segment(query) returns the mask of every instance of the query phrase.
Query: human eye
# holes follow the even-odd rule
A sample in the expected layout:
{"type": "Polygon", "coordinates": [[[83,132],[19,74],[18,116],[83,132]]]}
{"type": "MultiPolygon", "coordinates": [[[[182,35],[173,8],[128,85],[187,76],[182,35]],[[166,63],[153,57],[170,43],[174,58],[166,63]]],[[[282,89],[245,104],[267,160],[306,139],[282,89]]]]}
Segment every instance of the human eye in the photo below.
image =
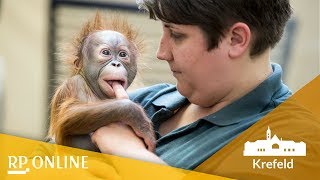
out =
{"type": "Polygon", "coordinates": [[[170,33],[170,37],[174,40],[176,41],[180,41],[184,39],[185,35],[181,33],[175,32],[171,30],[170,33]]]}

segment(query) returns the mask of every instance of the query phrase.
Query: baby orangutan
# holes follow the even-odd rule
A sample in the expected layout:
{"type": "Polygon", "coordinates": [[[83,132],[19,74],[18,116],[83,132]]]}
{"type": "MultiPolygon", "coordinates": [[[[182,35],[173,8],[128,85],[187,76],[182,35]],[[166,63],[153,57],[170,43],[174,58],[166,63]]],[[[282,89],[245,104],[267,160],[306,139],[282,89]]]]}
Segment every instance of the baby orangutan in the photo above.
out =
{"type": "Polygon", "coordinates": [[[132,82],[137,72],[137,59],[143,47],[141,40],[138,40],[138,33],[123,19],[114,17],[106,19],[97,13],[95,19],[87,23],[72,44],[65,61],[69,63],[72,76],[57,88],[51,103],[51,121],[48,136],[54,139],[57,144],[65,145],[90,150],[98,150],[91,141],[89,134],[99,128],[114,122],[121,122],[130,126],[137,135],[142,138],[150,151],[153,151],[155,147],[155,139],[152,124],[144,112],[143,108],[122,96],[117,91],[125,91],[132,82]]]}

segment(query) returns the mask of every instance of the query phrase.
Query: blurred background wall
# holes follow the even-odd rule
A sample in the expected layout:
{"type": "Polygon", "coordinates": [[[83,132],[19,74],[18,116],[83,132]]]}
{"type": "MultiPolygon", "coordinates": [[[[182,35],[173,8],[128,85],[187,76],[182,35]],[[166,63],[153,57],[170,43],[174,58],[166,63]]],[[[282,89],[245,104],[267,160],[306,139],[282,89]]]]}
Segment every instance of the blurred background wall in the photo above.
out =
{"type": "MultiPolygon", "coordinates": [[[[139,63],[140,75],[129,90],[162,82],[176,83],[169,70],[166,62],[156,60],[155,54],[161,33],[161,23],[149,20],[147,15],[137,11],[135,0],[30,0],[26,1],[16,0],[0,0],[0,132],[35,139],[43,139],[46,133],[48,125],[49,101],[56,86],[64,76],[64,68],[56,54],[63,43],[71,40],[74,34],[78,32],[82,24],[89,18],[93,17],[98,7],[105,15],[118,10],[127,17],[129,21],[141,30],[148,44],[148,55],[139,63]]],[[[319,0],[313,0],[304,1],[298,0],[290,0],[294,11],[294,15],[289,24],[282,40],[272,53],[272,61],[282,64],[284,69],[284,80],[291,89],[296,92],[320,73],[319,46],[319,0]]]]}
{"type": "Polygon", "coordinates": [[[1,132],[35,139],[43,137],[45,131],[44,128],[47,121],[47,75],[48,53],[49,5],[49,1],[43,0],[30,0],[26,1],[16,0],[1,0],[0,11],[0,55],[3,59],[4,67],[0,69],[4,69],[4,86],[3,91],[4,102],[0,108],[3,109],[1,117],[1,132]]]}

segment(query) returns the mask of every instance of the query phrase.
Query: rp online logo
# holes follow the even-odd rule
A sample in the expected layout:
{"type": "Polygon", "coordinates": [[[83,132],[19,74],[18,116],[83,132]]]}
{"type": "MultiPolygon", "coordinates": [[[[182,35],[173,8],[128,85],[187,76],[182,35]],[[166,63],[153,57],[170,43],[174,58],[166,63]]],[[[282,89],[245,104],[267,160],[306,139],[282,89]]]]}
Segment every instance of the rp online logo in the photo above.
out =
{"type": "Polygon", "coordinates": [[[30,172],[30,168],[25,168],[24,170],[23,166],[25,166],[27,164],[28,160],[29,159],[25,156],[8,156],[9,162],[9,168],[8,166],[9,170],[8,169],[7,174],[13,175],[14,174],[25,174],[29,172],[30,172]]]}
{"type": "Polygon", "coordinates": [[[35,156],[31,158],[32,157],[22,156],[8,156],[8,169],[7,174],[26,174],[32,170],[36,170],[44,168],[47,169],[47,168],[54,169],[70,169],[74,168],[79,169],[88,169],[88,156],[74,156],[70,155],[72,156],[35,156]]]}
{"type": "Polygon", "coordinates": [[[268,128],[266,132],[266,139],[264,140],[258,140],[254,142],[251,142],[247,141],[244,145],[244,150],[243,155],[246,156],[306,156],[306,144],[303,142],[295,142],[292,140],[285,140],[279,139],[275,134],[271,139],[271,131],[269,127],[268,128]]]}

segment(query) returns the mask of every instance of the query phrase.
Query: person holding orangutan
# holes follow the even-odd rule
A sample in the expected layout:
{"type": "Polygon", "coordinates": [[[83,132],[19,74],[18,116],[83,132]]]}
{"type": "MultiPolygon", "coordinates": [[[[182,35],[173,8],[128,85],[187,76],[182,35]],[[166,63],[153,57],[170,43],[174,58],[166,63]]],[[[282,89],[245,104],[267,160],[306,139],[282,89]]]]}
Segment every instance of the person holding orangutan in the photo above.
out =
{"type": "MultiPolygon", "coordinates": [[[[244,131],[291,96],[291,92],[287,86],[282,83],[282,70],[280,66],[270,62],[270,50],[280,41],[285,26],[291,15],[292,10],[288,0],[222,0],[139,0],[138,5],[149,12],[151,18],[162,22],[163,33],[160,42],[157,54],[157,58],[168,62],[169,67],[177,81],[177,85],[159,84],[137,90],[129,94],[129,98],[134,102],[142,106],[153,123],[156,136],[156,152],[149,151],[143,140],[128,125],[113,123],[98,129],[92,134],[91,139],[103,153],[111,154],[145,160],[186,169],[193,169],[210,157],[244,131]]],[[[126,91],[121,91],[120,96],[127,96],[126,91]]]]}

